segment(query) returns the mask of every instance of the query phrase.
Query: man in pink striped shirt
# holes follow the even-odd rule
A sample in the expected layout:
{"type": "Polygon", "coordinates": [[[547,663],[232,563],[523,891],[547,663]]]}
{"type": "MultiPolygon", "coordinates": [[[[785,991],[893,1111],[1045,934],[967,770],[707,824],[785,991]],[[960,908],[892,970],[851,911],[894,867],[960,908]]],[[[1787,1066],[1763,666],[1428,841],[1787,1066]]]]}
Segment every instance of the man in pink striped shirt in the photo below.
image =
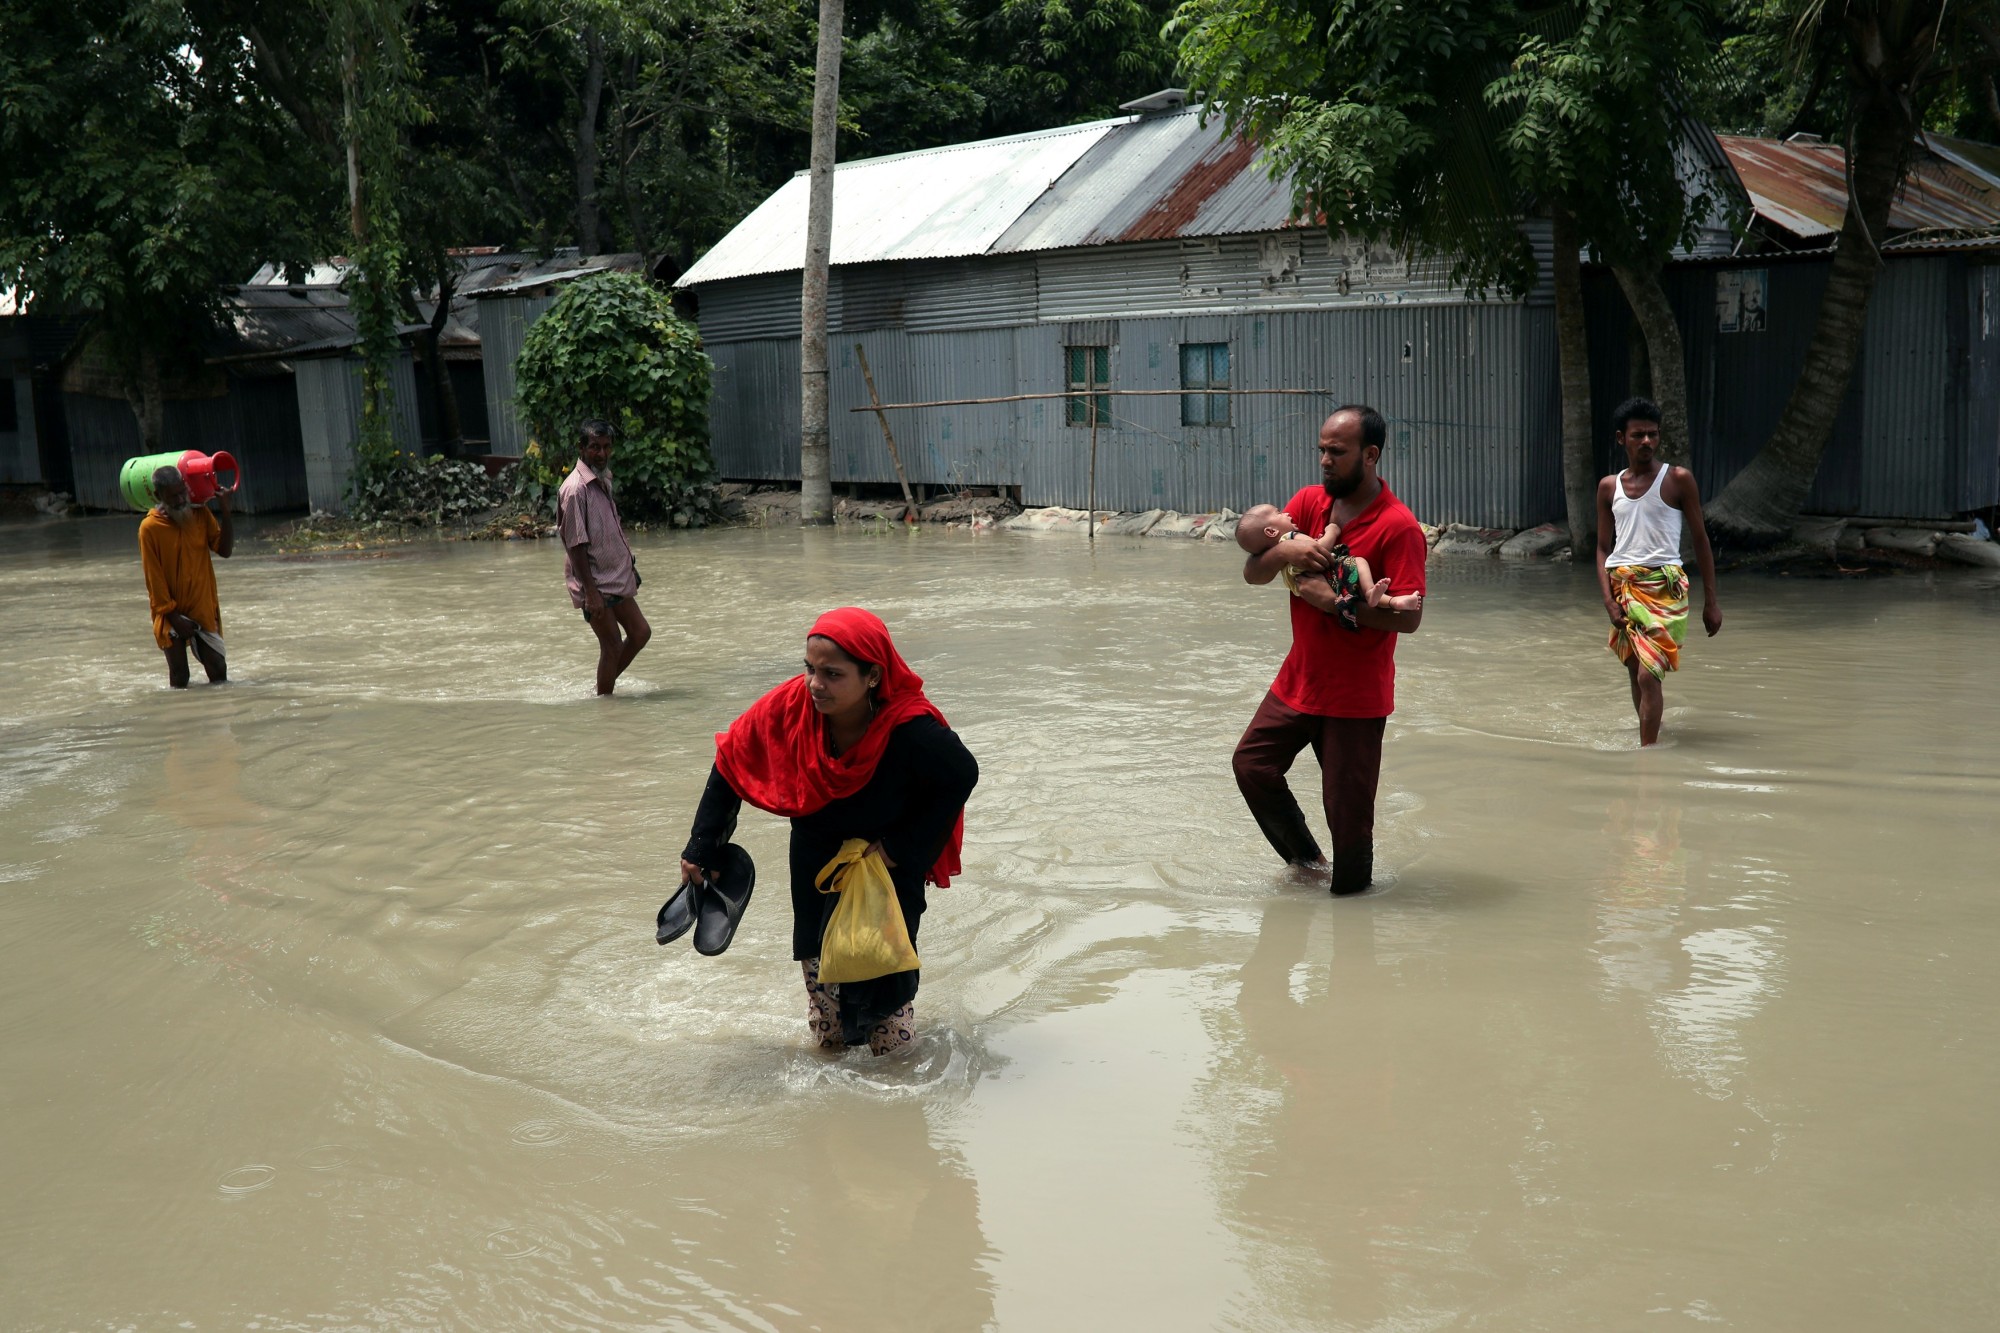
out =
{"type": "Polygon", "coordinates": [[[607,422],[592,418],[580,427],[578,462],[560,486],[558,498],[558,533],[566,555],[566,581],[569,594],[598,638],[597,695],[611,696],[617,679],[649,641],[650,628],[635,600],[640,581],[611,490],[612,429],[607,422]]]}

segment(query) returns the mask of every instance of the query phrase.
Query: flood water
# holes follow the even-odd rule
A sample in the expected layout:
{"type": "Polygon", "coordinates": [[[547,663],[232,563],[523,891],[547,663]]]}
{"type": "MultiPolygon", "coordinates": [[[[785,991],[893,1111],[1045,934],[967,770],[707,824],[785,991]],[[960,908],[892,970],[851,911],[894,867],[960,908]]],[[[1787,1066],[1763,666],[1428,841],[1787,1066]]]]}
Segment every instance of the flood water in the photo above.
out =
{"type": "Polygon", "coordinates": [[[171,694],[151,643],[130,518],[0,528],[0,1200],[0,1327],[51,1328],[1626,1330],[1981,1330],[2000,1321],[2000,1038],[1992,817],[2000,801],[2000,591],[1947,575],[1849,583],[1745,577],[1724,584],[1727,627],[1668,681],[1665,746],[1642,754],[1588,569],[1436,564],[1422,632],[1404,642],[1378,816],[1379,892],[1341,902],[1281,872],[1235,793],[1228,759],[1287,642],[1282,591],[1241,585],[1234,550],[1172,542],[999,534],[724,531],[637,540],[654,640],[610,702],[590,697],[594,642],[564,596],[554,544],[428,546],[359,559],[243,555],[219,566],[233,682],[171,694]],[[812,616],[845,602],[876,608],[982,764],[960,882],[931,898],[917,1052],[902,1061],[809,1051],[784,889],[784,823],[746,810],[741,836],[768,876],[725,957],[652,941],[718,727],[795,667],[812,616]]]}

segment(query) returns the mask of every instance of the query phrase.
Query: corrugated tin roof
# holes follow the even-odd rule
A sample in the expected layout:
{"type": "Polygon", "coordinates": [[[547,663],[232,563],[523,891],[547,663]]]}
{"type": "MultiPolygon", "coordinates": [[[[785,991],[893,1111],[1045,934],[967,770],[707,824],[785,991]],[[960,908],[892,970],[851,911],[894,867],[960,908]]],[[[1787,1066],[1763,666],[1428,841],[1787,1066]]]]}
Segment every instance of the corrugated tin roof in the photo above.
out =
{"type": "MultiPolygon", "coordinates": [[[[954,258],[985,254],[1033,202],[1107,134],[1133,122],[1119,119],[840,164],[835,171],[831,261],[837,265],[920,258],[954,258]]],[[[801,171],[720,240],[679,279],[680,287],[803,268],[810,175],[801,171]]]]}
{"type": "Polygon", "coordinates": [[[344,293],[330,287],[245,285],[228,297],[226,310],[232,329],[210,354],[229,359],[283,355],[306,346],[316,346],[334,341],[352,343],[357,335],[344,293]]]}
{"type": "MultiPolygon", "coordinates": [[[[360,339],[345,293],[334,287],[297,285],[247,285],[234,289],[225,300],[226,327],[207,347],[209,361],[229,364],[326,354],[348,350],[360,339]]],[[[477,306],[456,300],[439,337],[448,359],[472,359],[481,343],[477,331],[477,306]]],[[[426,323],[398,323],[397,336],[407,338],[425,331],[426,323]]],[[[419,302],[419,313],[429,316],[435,309],[434,302],[419,302]]]]}
{"type": "MultiPolygon", "coordinates": [[[[1758,216],[1808,243],[1830,243],[1842,226],[1847,200],[1844,151],[1838,146],[1824,143],[1720,136],[1720,141],[1749,193],[1758,216]]],[[[1974,231],[2000,227],[2000,191],[1948,161],[1919,158],[1891,207],[1890,226],[1893,231],[1974,231]]]]}
{"type": "Polygon", "coordinates": [[[995,253],[1077,247],[1115,242],[1265,232],[1299,224],[1293,213],[1291,178],[1272,179],[1253,146],[1239,136],[1226,134],[1218,117],[1203,125],[1198,108],[1118,125],[1027,206],[1020,217],[990,249],[995,253]]]}
{"type": "MultiPolygon", "coordinates": [[[[1272,176],[1259,150],[1198,107],[844,164],[836,172],[832,262],[837,265],[925,258],[954,258],[1075,248],[1114,243],[1265,233],[1309,224],[1294,212],[1292,179],[1272,176]]],[[[1838,151],[1746,139],[1717,140],[1690,118],[1690,144],[1680,164],[1685,177],[1724,194],[1693,253],[1723,253],[1734,247],[1734,166],[1765,215],[1803,238],[1832,237],[1842,204],[1816,196],[1826,177],[1839,184],[1838,151]],[[1770,182],[1760,193],[1752,178],[1770,182]]],[[[769,198],[679,279],[682,286],[799,270],[803,259],[808,179],[802,172],[769,198]]],[[[1919,182],[1913,197],[1929,204],[1899,226],[1972,226],[1943,219],[1967,208],[1952,187],[1919,182]]]]}
{"type": "Polygon", "coordinates": [[[455,290],[455,295],[475,299],[494,296],[523,294],[602,271],[646,272],[647,258],[639,253],[600,254],[579,259],[572,248],[549,259],[523,264],[518,256],[495,256],[496,262],[480,263],[475,261],[466,267],[455,290]]]}
{"type": "Polygon", "coordinates": [[[1922,137],[1925,144],[1932,152],[1973,175],[1989,188],[2000,189],[2000,146],[1954,137],[1925,133],[1922,137]]]}

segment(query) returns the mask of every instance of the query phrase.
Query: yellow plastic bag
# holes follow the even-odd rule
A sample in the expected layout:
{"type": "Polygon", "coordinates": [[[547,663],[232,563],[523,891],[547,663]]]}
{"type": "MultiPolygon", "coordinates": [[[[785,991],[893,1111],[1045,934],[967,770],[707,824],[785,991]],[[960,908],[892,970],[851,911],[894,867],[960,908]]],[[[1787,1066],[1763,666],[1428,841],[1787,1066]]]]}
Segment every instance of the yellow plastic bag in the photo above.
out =
{"type": "Polygon", "coordinates": [[[861,839],[848,839],[838,854],[821,869],[815,881],[821,892],[837,892],[841,896],[823,932],[818,979],[822,983],[860,982],[919,967],[919,960],[909,935],[890,875],[879,853],[867,854],[868,843],[861,839]]]}

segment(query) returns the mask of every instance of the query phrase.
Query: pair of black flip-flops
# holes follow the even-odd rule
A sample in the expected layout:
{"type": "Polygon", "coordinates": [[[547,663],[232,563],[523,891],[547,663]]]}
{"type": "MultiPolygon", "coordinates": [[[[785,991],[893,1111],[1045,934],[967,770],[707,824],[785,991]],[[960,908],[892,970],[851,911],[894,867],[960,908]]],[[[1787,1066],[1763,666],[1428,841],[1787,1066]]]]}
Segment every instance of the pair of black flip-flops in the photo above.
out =
{"type": "Polygon", "coordinates": [[[752,894],[756,876],[755,864],[745,849],[732,843],[721,848],[716,876],[685,885],[663,904],[656,918],[656,942],[665,946],[693,929],[695,951],[705,956],[716,956],[727,950],[752,894]]]}

